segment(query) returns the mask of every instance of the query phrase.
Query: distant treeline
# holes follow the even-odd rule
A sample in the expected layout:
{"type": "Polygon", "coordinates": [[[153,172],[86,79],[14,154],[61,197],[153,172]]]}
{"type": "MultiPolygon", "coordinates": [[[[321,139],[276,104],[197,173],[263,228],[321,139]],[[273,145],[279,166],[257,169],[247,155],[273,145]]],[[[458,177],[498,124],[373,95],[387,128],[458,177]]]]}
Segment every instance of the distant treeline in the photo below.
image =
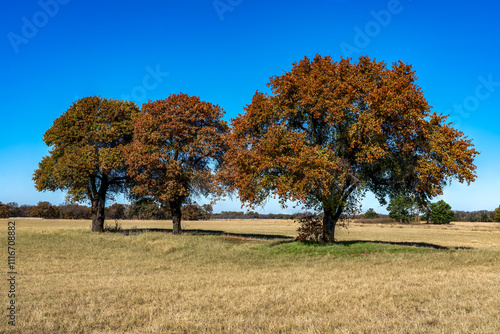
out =
{"type": "MultiPolygon", "coordinates": [[[[452,221],[461,222],[499,222],[499,213],[496,211],[481,210],[477,211],[457,211],[453,210],[454,216],[452,221]]],[[[370,222],[366,220],[377,220],[378,223],[391,222],[395,220],[390,219],[389,215],[379,214],[372,211],[368,211],[367,213],[355,216],[355,219],[362,220],[368,222],[370,222]]],[[[415,214],[414,220],[426,220],[425,215],[415,214]]]]}
{"type": "Polygon", "coordinates": [[[473,212],[465,211],[454,211],[455,217],[454,216],[454,221],[470,222],[494,222],[499,220],[495,217],[497,216],[497,212],[495,211],[479,210],[481,211],[471,211],[473,212]]]}
{"type": "MultiPolygon", "coordinates": [[[[67,203],[56,206],[48,202],[40,202],[36,205],[19,205],[13,202],[5,204],[0,203],[0,218],[19,217],[26,217],[52,219],[91,219],[91,208],[87,206],[71,203],[67,203]]],[[[114,220],[121,219],[146,220],[164,220],[171,219],[171,215],[169,210],[165,208],[161,208],[158,204],[151,200],[146,198],[135,202],[131,204],[113,204],[106,209],[106,219],[114,220]]],[[[219,213],[213,213],[213,207],[209,204],[200,205],[193,203],[182,207],[182,219],[187,220],[231,219],[300,219],[305,213],[289,214],[261,214],[252,211],[248,212],[234,211],[223,211],[219,213]]]]}
{"type": "Polygon", "coordinates": [[[307,213],[302,213],[286,214],[282,213],[278,214],[269,213],[271,214],[262,214],[255,212],[251,211],[247,212],[237,211],[224,211],[212,214],[212,219],[299,219],[307,213]]]}
{"type": "MultiPolygon", "coordinates": [[[[36,205],[19,205],[13,202],[5,204],[0,203],[0,218],[19,217],[29,217],[51,219],[91,219],[91,208],[87,206],[71,203],[67,203],[56,206],[48,202],[40,202],[36,205]]],[[[213,207],[208,204],[200,205],[193,203],[182,207],[182,215],[184,220],[235,219],[289,219],[298,220],[308,213],[302,213],[286,214],[282,213],[276,214],[262,214],[252,211],[247,212],[239,211],[223,211],[219,213],[213,213],[213,207]]],[[[163,220],[172,219],[169,210],[161,207],[151,199],[146,198],[135,202],[131,204],[114,204],[108,207],[106,211],[106,219],[116,220],[121,219],[146,220],[163,220]]],[[[453,221],[474,222],[492,222],[496,221],[496,211],[481,210],[479,211],[454,211],[455,215],[453,221]]],[[[390,222],[389,216],[368,211],[372,214],[365,213],[354,217],[356,219],[377,219],[381,222],[390,222]]]]}
{"type": "MultiPolygon", "coordinates": [[[[91,219],[92,213],[91,208],[87,206],[71,203],[67,203],[56,206],[48,202],[40,202],[36,205],[19,205],[15,203],[0,204],[0,218],[19,217],[26,217],[52,219],[91,219]]],[[[153,201],[149,199],[143,199],[129,205],[116,203],[110,206],[106,210],[106,219],[128,219],[151,220],[162,220],[171,219],[171,215],[169,210],[161,207],[153,201]]],[[[195,220],[210,219],[212,212],[212,205],[201,205],[195,204],[185,205],[182,209],[183,218],[187,220],[195,220]]]]}

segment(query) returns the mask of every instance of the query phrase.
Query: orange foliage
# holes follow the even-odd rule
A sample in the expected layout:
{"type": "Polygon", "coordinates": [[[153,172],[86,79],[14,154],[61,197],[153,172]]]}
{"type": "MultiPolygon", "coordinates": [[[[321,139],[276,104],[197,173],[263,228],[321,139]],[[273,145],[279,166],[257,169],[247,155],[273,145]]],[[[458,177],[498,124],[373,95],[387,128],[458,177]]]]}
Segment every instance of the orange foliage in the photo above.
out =
{"type": "Polygon", "coordinates": [[[242,201],[252,206],[262,203],[272,192],[282,200],[295,200],[324,211],[324,236],[333,239],[335,224],[346,209],[350,210],[364,190],[372,190],[383,204],[387,196],[401,192],[413,195],[423,201],[440,194],[446,183],[453,178],[469,183],[475,180],[474,156],[479,153],[474,150],[470,140],[446,122],[446,117],[432,112],[421,90],[415,83],[416,77],[410,65],[398,61],[389,69],[386,64],[362,56],[356,64],[347,58],[335,63],[330,57],[322,57],[318,55],[312,61],[306,57],[298,63],[294,63],[291,71],[270,79],[271,96],[257,91],[244,113],[232,121],[233,129],[227,140],[231,145],[225,157],[225,165],[218,178],[225,183],[230,191],[237,191],[242,201]]]}
{"type": "Polygon", "coordinates": [[[189,201],[192,196],[199,194],[206,196],[217,192],[217,186],[212,176],[212,169],[217,168],[227,148],[223,139],[228,129],[226,122],[222,120],[224,113],[223,109],[218,106],[201,100],[197,97],[180,94],[174,94],[163,100],[145,103],[142,108],[143,115],[135,124],[134,140],[133,144],[127,152],[127,160],[130,174],[136,182],[133,192],[139,196],[151,196],[161,204],[170,208],[174,223],[174,233],[180,233],[181,206],[189,201]]]}

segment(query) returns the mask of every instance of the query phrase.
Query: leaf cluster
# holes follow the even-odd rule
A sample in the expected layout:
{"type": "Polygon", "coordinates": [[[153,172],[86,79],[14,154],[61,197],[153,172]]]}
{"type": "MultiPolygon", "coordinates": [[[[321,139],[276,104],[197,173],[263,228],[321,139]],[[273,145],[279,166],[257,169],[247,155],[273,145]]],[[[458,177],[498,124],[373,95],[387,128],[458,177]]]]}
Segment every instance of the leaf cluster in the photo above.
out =
{"type": "Polygon", "coordinates": [[[145,103],[142,108],[143,114],[135,123],[134,140],[126,153],[129,173],[136,183],[132,190],[137,196],[151,196],[164,205],[184,203],[194,196],[201,195],[205,196],[217,192],[217,185],[214,181],[212,171],[221,164],[223,155],[226,150],[226,144],[224,136],[228,129],[226,122],[222,120],[224,113],[223,109],[216,105],[201,100],[197,97],[180,94],[173,94],[166,99],[145,103]]]}

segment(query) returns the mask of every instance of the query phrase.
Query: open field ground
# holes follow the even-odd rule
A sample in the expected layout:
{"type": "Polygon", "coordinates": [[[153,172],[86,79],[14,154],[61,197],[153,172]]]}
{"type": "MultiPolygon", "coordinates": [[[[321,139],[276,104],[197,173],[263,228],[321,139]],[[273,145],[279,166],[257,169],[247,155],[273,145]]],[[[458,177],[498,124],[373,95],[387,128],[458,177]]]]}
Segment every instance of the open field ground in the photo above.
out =
{"type": "MultiPolygon", "coordinates": [[[[298,244],[286,242],[296,235],[297,224],[290,221],[214,221],[182,222],[187,234],[175,236],[165,232],[172,227],[170,222],[142,221],[121,221],[122,229],[133,231],[128,235],[116,233],[96,234],[90,232],[90,221],[37,220],[19,219],[16,223],[16,285],[17,324],[14,332],[4,316],[0,326],[0,332],[15,333],[251,333],[500,333],[500,223],[453,223],[449,226],[352,223],[348,230],[340,229],[337,234],[340,243],[333,245],[298,244]]],[[[5,268],[7,268],[7,220],[1,220],[0,238],[5,268]]],[[[6,315],[8,285],[4,269],[0,302],[6,315]]]]}

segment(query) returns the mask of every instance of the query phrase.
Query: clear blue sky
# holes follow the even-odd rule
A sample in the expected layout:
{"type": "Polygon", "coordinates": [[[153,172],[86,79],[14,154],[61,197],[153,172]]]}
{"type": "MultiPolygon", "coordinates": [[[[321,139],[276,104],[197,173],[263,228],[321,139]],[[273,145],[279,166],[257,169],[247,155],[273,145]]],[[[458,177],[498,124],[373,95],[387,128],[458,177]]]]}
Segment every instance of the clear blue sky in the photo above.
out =
{"type": "MultiPolygon", "coordinates": [[[[40,200],[59,204],[64,201],[64,193],[36,192],[31,178],[41,158],[49,152],[42,139],[44,133],[75,100],[90,95],[133,100],[140,105],[148,100],[162,99],[179,92],[195,95],[225,108],[227,120],[240,114],[257,89],[265,90],[269,77],[290,69],[292,62],[317,54],[330,55],[337,61],[342,55],[354,58],[364,55],[391,63],[399,59],[413,65],[426,98],[436,111],[448,114],[459,129],[473,139],[477,150],[482,153],[476,159],[478,180],[468,187],[457,182],[446,188],[443,198],[456,210],[492,210],[500,205],[500,133],[499,129],[500,83],[500,3],[494,0],[469,2],[417,0],[382,1],[344,0],[313,0],[307,1],[217,0],[115,1],[75,0],[1,1],[2,9],[0,16],[1,93],[2,125],[0,133],[0,201],[4,203],[35,204],[40,200]]],[[[216,210],[240,210],[239,202],[218,203],[216,210]]],[[[363,204],[365,210],[371,207],[384,212],[369,194],[363,204]]],[[[261,212],[279,212],[279,205],[271,200],[261,212]]]]}

